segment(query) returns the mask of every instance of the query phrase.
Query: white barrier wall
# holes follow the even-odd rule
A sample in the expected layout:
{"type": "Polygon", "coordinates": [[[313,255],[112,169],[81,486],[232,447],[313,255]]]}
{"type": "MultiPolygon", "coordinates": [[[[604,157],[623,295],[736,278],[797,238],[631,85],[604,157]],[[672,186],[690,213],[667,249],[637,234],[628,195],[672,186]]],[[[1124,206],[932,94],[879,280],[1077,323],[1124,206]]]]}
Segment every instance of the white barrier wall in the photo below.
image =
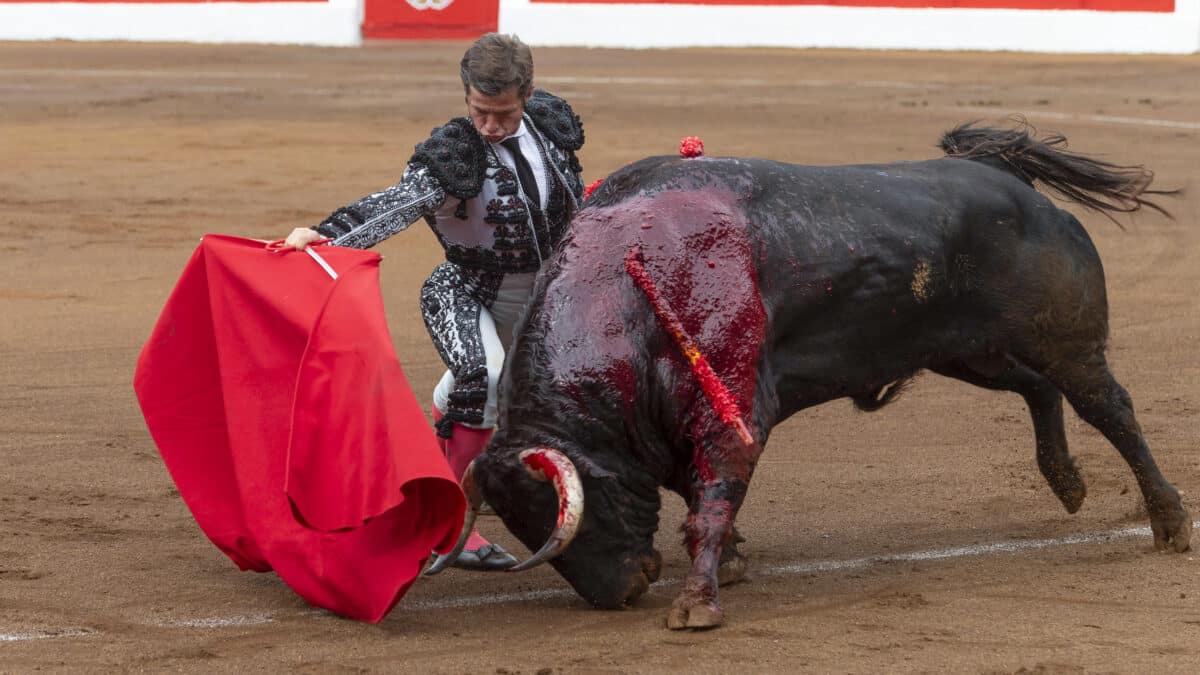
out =
{"type": "MultiPolygon", "coordinates": [[[[519,0],[445,0],[437,6],[464,9],[463,3],[499,3],[499,31],[516,33],[531,45],[655,48],[702,46],[756,46],[958,50],[1002,50],[1047,52],[1200,53],[1200,0],[1175,0],[1175,12],[859,7],[854,6],[710,4],[715,0],[691,0],[692,5],[660,1],[625,4],[519,0]]],[[[0,40],[42,40],[49,39],[274,43],[353,46],[362,43],[363,0],[215,2],[29,2],[0,0],[0,40]]]]}
{"type": "Polygon", "coordinates": [[[0,2],[0,40],[35,40],[58,39],[83,40],[173,41],[215,43],[278,43],[346,46],[361,45],[362,0],[322,0],[310,2],[129,2],[0,2]]]}
{"type": "Polygon", "coordinates": [[[501,0],[499,31],[519,34],[529,45],[652,48],[704,46],[744,46],[946,50],[1023,51],[1075,53],[1200,53],[1200,0],[1176,0],[1174,12],[1153,12],[1005,9],[901,9],[877,7],[789,6],[763,6],[700,4],[584,4],[501,0]]]}

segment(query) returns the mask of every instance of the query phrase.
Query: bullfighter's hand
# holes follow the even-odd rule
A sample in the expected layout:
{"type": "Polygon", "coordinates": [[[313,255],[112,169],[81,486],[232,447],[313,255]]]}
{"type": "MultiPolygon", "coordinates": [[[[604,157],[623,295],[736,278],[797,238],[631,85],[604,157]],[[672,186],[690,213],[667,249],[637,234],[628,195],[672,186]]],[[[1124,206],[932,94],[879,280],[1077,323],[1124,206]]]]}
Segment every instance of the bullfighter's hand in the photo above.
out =
{"type": "Polygon", "coordinates": [[[311,243],[323,238],[319,232],[311,228],[295,228],[285,239],[285,246],[291,248],[302,251],[311,243]]]}

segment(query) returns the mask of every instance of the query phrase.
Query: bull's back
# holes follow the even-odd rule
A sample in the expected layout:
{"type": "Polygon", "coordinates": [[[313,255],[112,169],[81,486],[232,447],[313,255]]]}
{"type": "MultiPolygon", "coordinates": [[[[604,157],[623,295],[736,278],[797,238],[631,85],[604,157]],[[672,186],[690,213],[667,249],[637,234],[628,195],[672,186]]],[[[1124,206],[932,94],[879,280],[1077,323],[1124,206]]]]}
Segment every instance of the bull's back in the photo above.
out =
{"type": "Polygon", "coordinates": [[[650,158],[610,176],[577,221],[574,234],[615,260],[635,246],[643,250],[650,274],[725,382],[734,382],[741,398],[751,397],[758,380],[753,368],[769,373],[786,409],[871,390],[927,366],[931,358],[1019,341],[1029,329],[1020,322],[1056,300],[1074,281],[1053,278],[1056,269],[1098,271],[1098,261],[1076,222],[1014,176],[978,162],[948,159],[878,165],[811,167],[760,160],[650,158]]]}
{"type": "Polygon", "coordinates": [[[815,252],[795,251],[794,258],[820,258],[823,246],[900,242],[940,235],[948,241],[964,236],[964,227],[1024,218],[1020,212],[1032,198],[1038,208],[1050,202],[1012,175],[979,162],[944,158],[924,161],[858,165],[810,166],[759,159],[650,157],[625,167],[607,178],[587,204],[590,210],[631,204],[674,191],[724,196],[725,208],[740,212],[763,245],[790,248],[801,238],[815,252]]]}
{"type": "MultiPolygon", "coordinates": [[[[770,314],[795,321],[853,323],[877,321],[881,303],[886,314],[934,315],[954,298],[967,299],[980,266],[1007,255],[1027,228],[1029,199],[1048,205],[1045,199],[1011,176],[975,162],[948,160],[872,165],[814,167],[754,159],[654,157],[635,163],[609,177],[576,221],[575,235],[596,238],[595,248],[611,247],[613,257],[635,245],[645,247],[664,261],[663,277],[688,280],[700,308],[716,302],[733,287],[750,291],[771,309],[770,314]],[[708,287],[723,289],[709,298],[708,287]]],[[[784,324],[778,330],[794,332],[784,324]]]]}

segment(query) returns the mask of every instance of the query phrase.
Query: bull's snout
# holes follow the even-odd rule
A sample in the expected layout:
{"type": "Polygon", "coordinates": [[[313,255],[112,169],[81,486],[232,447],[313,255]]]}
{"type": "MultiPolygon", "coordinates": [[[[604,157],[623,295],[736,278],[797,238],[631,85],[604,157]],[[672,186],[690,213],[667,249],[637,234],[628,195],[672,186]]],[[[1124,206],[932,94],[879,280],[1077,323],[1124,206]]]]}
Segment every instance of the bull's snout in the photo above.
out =
{"type": "Polygon", "coordinates": [[[648,589],[650,584],[657,580],[661,574],[662,562],[661,554],[656,550],[652,550],[650,554],[641,555],[621,566],[625,572],[623,576],[618,577],[619,581],[611,586],[611,593],[598,593],[589,598],[594,606],[601,609],[622,609],[633,605],[648,589]]]}

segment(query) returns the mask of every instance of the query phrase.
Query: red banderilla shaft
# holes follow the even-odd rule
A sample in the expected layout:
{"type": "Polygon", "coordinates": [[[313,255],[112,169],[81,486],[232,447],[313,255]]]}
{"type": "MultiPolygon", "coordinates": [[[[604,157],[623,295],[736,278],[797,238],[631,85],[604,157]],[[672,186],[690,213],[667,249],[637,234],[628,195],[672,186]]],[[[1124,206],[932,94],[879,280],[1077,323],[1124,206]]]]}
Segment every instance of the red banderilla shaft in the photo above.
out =
{"type": "Polygon", "coordinates": [[[675,341],[697,378],[706,397],[722,422],[734,429],[747,447],[754,442],[735,398],[716,374],[696,343],[688,334],[675,312],[661,295],[646,269],[640,246],[635,245],[629,249],[625,257],[625,267],[627,272],[649,300],[659,321],[675,341]]]}

